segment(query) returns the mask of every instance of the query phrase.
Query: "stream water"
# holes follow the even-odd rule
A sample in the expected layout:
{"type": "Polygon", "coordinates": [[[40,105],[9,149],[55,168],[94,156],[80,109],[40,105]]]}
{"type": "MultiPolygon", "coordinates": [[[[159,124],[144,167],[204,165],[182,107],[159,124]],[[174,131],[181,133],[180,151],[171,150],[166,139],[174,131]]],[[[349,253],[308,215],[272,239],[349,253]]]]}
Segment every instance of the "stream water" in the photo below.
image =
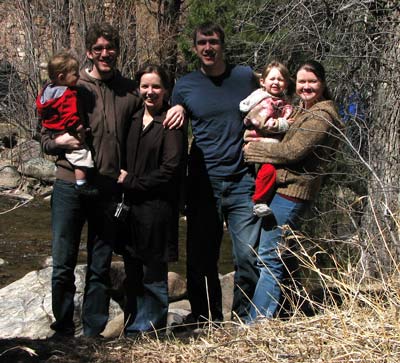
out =
{"type": "MultiPolygon", "coordinates": [[[[41,199],[35,199],[23,205],[17,199],[0,196],[0,258],[6,262],[0,266],[0,288],[22,277],[27,273],[41,268],[46,258],[51,255],[51,235],[50,208],[49,201],[41,199]]],[[[170,264],[169,270],[185,275],[185,245],[186,223],[182,220],[180,226],[179,246],[180,252],[180,257],[178,262],[170,264]]],[[[226,273],[232,271],[231,245],[228,233],[226,232],[223,240],[220,258],[220,273],[226,273]]],[[[81,243],[81,248],[79,259],[80,264],[86,262],[85,247],[86,233],[84,228],[81,243]]],[[[116,255],[115,260],[120,259],[116,255]]]]}

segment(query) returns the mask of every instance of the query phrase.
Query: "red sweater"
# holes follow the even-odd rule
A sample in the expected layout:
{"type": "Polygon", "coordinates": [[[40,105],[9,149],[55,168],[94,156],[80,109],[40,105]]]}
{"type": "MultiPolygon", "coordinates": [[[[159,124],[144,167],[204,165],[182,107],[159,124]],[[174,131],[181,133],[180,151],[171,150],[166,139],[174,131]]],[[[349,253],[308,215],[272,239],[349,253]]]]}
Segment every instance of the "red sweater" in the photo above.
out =
{"type": "Polygon", "coordinates": [[[52,84],[48,84],[41,91],[36,100],[36,104],[39,115],[42,121],[42,127],[55,131],[66,131],[71,128],[76,128],[80,123],[80,119],[78,114],[77,101],[77,90],[66,87],[54,86],[52,84]]]}

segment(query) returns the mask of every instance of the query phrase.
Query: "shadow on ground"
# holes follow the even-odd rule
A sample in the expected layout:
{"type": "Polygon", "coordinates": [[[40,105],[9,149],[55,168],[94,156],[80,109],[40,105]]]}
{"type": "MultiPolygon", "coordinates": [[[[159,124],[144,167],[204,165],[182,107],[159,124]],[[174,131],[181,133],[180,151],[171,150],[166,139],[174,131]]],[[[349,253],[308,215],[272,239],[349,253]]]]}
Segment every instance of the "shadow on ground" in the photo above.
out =
{"type": "Polygon", "coordinates": [[[81,337],[81,338],[58,340],[49,339],[45,340],[33,340],[20,338],[16,339],[6,339],[0,340],[0,363],[40,363],[44,362],[49,363],[77,363],[94,362],[100,346],[104,342],[81,337]]]}

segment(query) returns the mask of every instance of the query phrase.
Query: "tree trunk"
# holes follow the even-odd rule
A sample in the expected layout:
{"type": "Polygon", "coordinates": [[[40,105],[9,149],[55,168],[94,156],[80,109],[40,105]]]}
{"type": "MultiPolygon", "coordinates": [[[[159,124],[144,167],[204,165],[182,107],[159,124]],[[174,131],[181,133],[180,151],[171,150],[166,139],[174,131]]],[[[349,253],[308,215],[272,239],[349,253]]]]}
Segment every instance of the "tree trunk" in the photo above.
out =
{"type": "Polygon", "coordinates": [[[362,224],[362,241],[363,248],[362,265],[368,275],[374,277],[383,276],[395,272],[399,272],[400,250],[399,238],[400,174],[400,158],[399,154],[400,146],[400,61],[400,26],[398,21],[400,13],[398,6],[385,16],[386,24],[390,23],[394,25],[385,32],[386,36],[381,44],[383,44],[378,74],[380,82],[376,82],[376,92],[373,99],[375,103],[371,109],[371,125],[369,139],[369,158],[372,171],[368,184],[368,202],[362,224]]]}
{"type": "Polygon", "coordinates": [[[163,50],[163,54],[161,58],[162,63],[172,76],[174,77],[176,72],[177,66],[177,60],[178,48],[176,39],[178,34],[180,11],[181,10],[182,0],[162,0],[163,14],[162,18],[158,25],[160,37],[163,41],[164,45],[163,50]]]}
{"type": "Polygon", "coordinates": [[[53,52],[57,52],[63,49],[69,49],[71,45],[70,32],[70,11],[69,0],[56,0],[53,5],[54,7],[53,18],[54,24],[52,27],[54,34],[54,47],[53,52]]]}

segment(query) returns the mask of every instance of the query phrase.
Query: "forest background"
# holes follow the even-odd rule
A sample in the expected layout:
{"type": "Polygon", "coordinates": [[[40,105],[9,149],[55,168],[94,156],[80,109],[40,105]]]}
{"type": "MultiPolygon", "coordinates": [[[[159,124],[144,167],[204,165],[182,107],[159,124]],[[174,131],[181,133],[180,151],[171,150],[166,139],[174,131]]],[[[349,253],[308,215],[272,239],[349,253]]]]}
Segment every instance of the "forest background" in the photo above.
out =
{"type": "Polygon", "coordinates": [[[191,51],[191,35],[194,25],[207,20],[217,21],[225,28],[227,37],[226,54],[230,62],[249,65],[258,72],[270,61],[276,59],[286,64],[292,73],[300,62],[311,58],[322,62],[327,70],[328,82],[346,125],[336,161],[325,178],[325,185],[314,209],[314,215],[304,223],[303,234],[295,234],[297,248],[294,252],[310,279],[325,287],[328,297],[333,289],[342,294],[342,301],[359,304],[360,300],[380,316],[383,307],[393,307],[396,317],[400,308],[399,270],[400,242],[399,226],[400,186],[399,150],[400,136],[400,5],[398,1],[371,0],[324,0],[318,1],[296,0],[118,0],[111,1],[77,0],[0,0],[0,45],[0,76],[9,86],[0,88],[0,121],[32,138],[37,137],[37,120],[33,101],[46,77],[44,65],[51,54],[64,49],[70,49],[84,65],[84,40],[86,30],[91,23],[107,21],[119,29],[122,41],[118,66],[124,75],[132,77],[140,65],[148,61],[160,63],[176,78],[197,67],[196,60],[191,51]]]}

